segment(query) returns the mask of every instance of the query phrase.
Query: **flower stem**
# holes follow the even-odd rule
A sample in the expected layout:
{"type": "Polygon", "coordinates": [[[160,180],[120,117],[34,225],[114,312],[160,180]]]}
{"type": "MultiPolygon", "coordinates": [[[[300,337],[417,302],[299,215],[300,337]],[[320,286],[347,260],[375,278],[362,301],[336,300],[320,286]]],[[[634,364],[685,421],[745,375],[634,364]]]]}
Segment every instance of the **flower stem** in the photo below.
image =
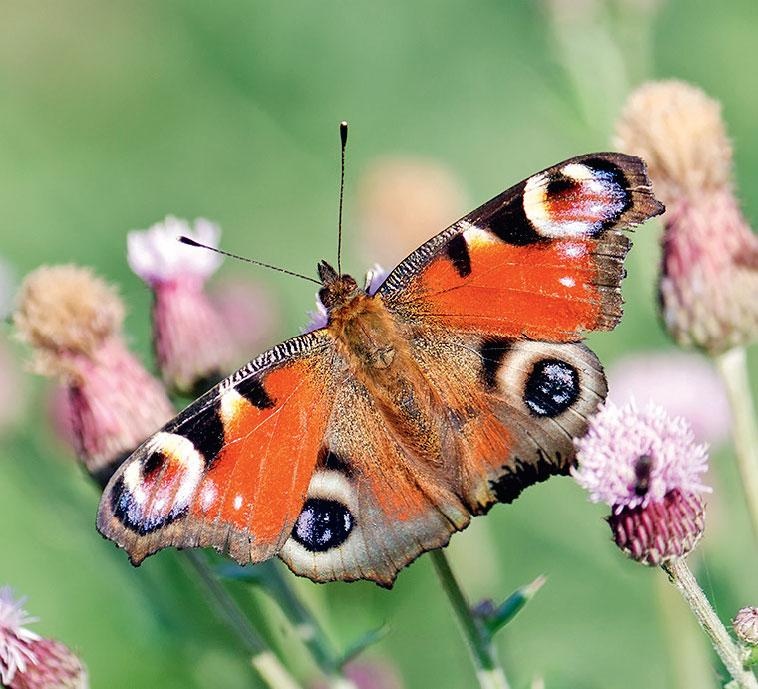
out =
{"type": "Polygon", "coordinates": [[[749,384],[745,348],[737,347],[715,357],[715,362],[724,381],[729,399],[732,413],[732,429],[738,466],[741,477],[741,482],[751,519],[754,535],[758,539],[758,427],[756,423],[756,412],[749,384]]]}
{"type": "Polygon", "coordinates": [[[188,550],[183,554],[197,574],[203,585],[218,614],[238,637],[251,655],[251,663],[270,689],[302,689],[301,685],[289,672],[242,611],[236,601],[219,581],[202,553],[196,550],[188,550]]]}
{"type": "Polygon", "coordinates": [[[356,689],[355,684],[342,675],[339,655],[331,643],[320,623],[301,599],[292,584],[274,562],[263,563],[258,567],[267,567],[267,584],[281,609],[308,650],[321,671],[325,675],[329,687],[333,689],[356,689]]]}
{"type": "Polygon", "coordinates": [[[459,584],[452,571],[448,560],[443,550],[439,549],[431,551],[430,555],[440,581],[454,611],[462,630],[474,663],[477,678],[481,689],[509,689],[509,685],[502,667],[497,659],[491,638],[484,632],[477,622],[459,584]]]}
{"type": "Polygon", "coordinates": [[[679,559],[662,565],[662,569],[667,573],[669,578],[679,591],[693,612],[700,625],[709,637],[716,651],[739,689],[758,689],[758,681],[752,672],[744,668],[741,649],[731,637],[711,606],[683,557],[679,559]]]}

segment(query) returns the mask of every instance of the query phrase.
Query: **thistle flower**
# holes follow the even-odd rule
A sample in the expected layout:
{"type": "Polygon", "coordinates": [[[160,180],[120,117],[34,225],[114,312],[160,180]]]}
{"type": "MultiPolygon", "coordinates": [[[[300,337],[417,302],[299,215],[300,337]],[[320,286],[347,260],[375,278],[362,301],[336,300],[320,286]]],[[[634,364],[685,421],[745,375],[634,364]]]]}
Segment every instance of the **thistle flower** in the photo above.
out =
{"type": "Polygon", "coordinates": [[[162,387],[127,349],[121,331],[124,307],[114,288],[85,268],[71,265],[40,267],[28,275],[21,286],[18,311],[13,316],[18,335],[33,348],[32,369],[39,374],[58,378],[68,392],[77,452],[90,473],[100,480],[104,480],[120,461],[147,437],[160,428],[173,414],[173,409],[162,387]]]}
{"type": "Polygon", "coordinates": [[[50,639],[45,639],[24,627],[37,619],[29,616],[22,607],[26,599],[15,600],[10,587],[2,587],[0,591],[0,683],[9,689],[85,689],[89,686],[87,672],[79,658],[66,646],[60,642],[50,639]]]}
{"type": "Polygon", "coordinates": [[[729,436],[731,420],[729,404],[722,380],[709,360],[698,354],[678,351],[664,352],[649,351],[626,356],[608,368],[609,393],[608,399],[618,406],[634,400],[644,407],[651,400],[667,410],[671,415],[684,417],[691,426],[697,440],[707,442],[712,446],[725,442],[729,436]]]}
{"type": "Polygon", "coordinates": [[[658,196],[666,205],[662,271],[659,292],[664,323],[674,340],[683,346],[695,346],[714,354],[758,340],[758,239],[745,220],[733,191],[731,147],[721,115],[720,105],[697,88],[679,80],[647,83],[631,95],[617,124],[617,146],[646,160],[658,196]]]}
{"type": "Polygon", "coordinates": [[[196,220],[193,228],[185,221],[170,216],[145,231],[133,231],[128,234],[128,261],[131,268],[153,291],[154,301],[152,317],[155,354],[164,380],[169,387],[185,394],[192,394],[226,372],[234,359],[234,353],[224,321],[204,290],[204,283],[220,265],[221,257],[215,253],[179,243],[178,237],[184,235],[204,244],[216,246],[220,231],[217,226],[203,219],[196,220]]]}
{"type": "Polygon", "coordinates": [[[732,625],[736,635],[741,641],[750,646],[758,646],[758,607],[750,607],[741,608],[732,621],[732,625]]]}
{"type": "Polygon", "coordinates": [[[682,417],[670,418],[661,406],[649,403],[641,412],[633,401],[620,408],[608,402],[590,422],[586,435],[576,441],[578,468],[572,469],[573,477],[589,492],[592,502],[605,502],[612,508],[609,522],[617,545],[631,558],[648,565],[658,565],[682,556],[692,550],[702,534],[704,509],[700,494],[711,490],[701,482],[701,476],[707,469],[707,446],[697,444],[691,429],[682,417]]]}
{"type": "Polygon", "coordinates": [[[459,182],[451,171],[435,161],[421,158],[397,156],[378,159],[373,162],[360,178],[358,185],[359,226],[366,256],[383,264],[393,266],[417,247],[459,218],[466,206],[466,198],[459,182]]]}

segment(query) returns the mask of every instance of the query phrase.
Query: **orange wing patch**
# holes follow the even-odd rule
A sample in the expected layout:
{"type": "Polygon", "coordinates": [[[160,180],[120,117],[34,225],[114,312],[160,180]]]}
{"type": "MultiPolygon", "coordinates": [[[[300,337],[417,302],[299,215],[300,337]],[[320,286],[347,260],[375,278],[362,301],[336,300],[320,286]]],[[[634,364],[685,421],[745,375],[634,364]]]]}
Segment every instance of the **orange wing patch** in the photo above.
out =
{"type": "Polygon", "coordinates": [[[493,234],[472,227],[460,235],[460,250],[466,252],[470,273],[463,276],[448,255],[438,256],[428,267],[413,286],[413,293],[402,301],[415,301],[420,314],[439,318],[450,327],[465,332],[483,332],[504,337],[523,337],[555,341],[573,341],[583,331],[606,327],[606,321],[615,316],[620,303],[614,290],[622,274],[621,262],[629,244],[622,235],[613,235],[614,242],[588,239],[569,239],[519,246],[501,242],[493,234]]]}

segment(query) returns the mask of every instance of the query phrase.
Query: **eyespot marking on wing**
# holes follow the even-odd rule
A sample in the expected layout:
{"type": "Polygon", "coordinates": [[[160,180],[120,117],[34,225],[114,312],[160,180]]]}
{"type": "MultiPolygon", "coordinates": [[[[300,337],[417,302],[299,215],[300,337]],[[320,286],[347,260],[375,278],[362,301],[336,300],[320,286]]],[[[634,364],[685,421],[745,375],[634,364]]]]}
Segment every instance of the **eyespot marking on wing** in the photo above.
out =
{"type": "Polygon", "coordinates": [[[292,536],[295,540],[308,550],[312,552],[323,552],[339,546],[346,541],[352,530],[354,522],[354,518],[351,512],[340,502],[334,500],[318,499],[307,499],[293,529],[292,536]]]}
{"type": "Polygon", "coordinates": [[[628,183],[621,169],[609,161],[597,158],[566,164],[556,172],[551,173],[545,172],[537,174],[526,181],[523,194],[523,212],[536,233],[543,238],[553,239],[573,237],[594,237],[607,227],[615,223],[632,204],[632,195],[628,188],[628,183]]]}
{"type": "Polygon", "coordinates": [[[162,432],[157,434],[147,448],[147,453],[144,459],[131,463],[114,485],[111,495],[111,507],[113,514],[125,527],[143,536],[165,526],[186,513],[192,496],[201,479],[205,462],[190,440],[180,435],[162,432]]]}
{"type": "Polygon", "coordinates": [[[524,403],[534,415],[553,417],[565,411],[576,402],[580,395],[579,375],[575,367],[558,359],[549,358],[536,361],[526,381],[523,396],[524,403]]]}
{"type": "Polygon", "coordinates": [[[220,414],[220,404],[216,402],[199,411],[190,424],[185,424],[176,429],[175,436],[185,438],[192,446],[194,450],[205,459],[206,464],[210,465],[218,455],[224,443],[224,427],[220,414]]]}

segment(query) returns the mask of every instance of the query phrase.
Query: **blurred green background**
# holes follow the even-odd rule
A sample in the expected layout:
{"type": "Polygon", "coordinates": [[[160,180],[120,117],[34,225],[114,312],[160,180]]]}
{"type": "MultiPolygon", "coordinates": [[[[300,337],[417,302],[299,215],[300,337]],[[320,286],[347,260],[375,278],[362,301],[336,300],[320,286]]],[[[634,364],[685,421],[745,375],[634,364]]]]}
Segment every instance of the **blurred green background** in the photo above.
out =
{"type": "MultiPolygon", "coordinates": [[[[136,350],[149,360],[149,294],[125,263],[125,232],[154,223],[168,213],[191,218],[201,215],[221,223],[225,248],[307,273],[335,253],[339,119],[350,120],[344,265],[358,276],[366,267],[357,260],[354,191],[360,172],[380,154],[429,156],[454,169],[475,204],[535,171],[571,155],[609,148],[614,119],[630,89],[645,79],[675,76],[694,82],[722,102],[735,147],[737,177],[747,217],[758,218],[758,140],[754,135],[758,101],[753,62],[758,15],[754,0],[715,3],[698,0],[581,2],[389,2],[95,1],[3,1],[0,28],[0,254],[21,274],[43,263],[77,262],[120,284],[129,309],[127,329],[136,350]]],[[[241,650],[214,617],[174,552],[161,552],[137,570],[93,529],[98,493],[53,435],[44,409],[44,382],[27,378],[32,389],[22,425],[0,439],[0,580],[29,597],[28,610],[42,619],[35,630],[64,640],[86,659],[94,687],[183,689],[258,686],[241,650]]],[[[548,689],[610,689],[717,686],[717,676],[694,651],[709,652],[658,572],[633,565],[613,548],[601,510],[568,478],[531,488],[512,507],[500,507],[452,540],[451,558],[471,598],[500,597],[544,572],[549,583],[497,642],[514,689],[542,676],[548,689]],[[690,660],[680,661],[688,643],[694,644],[690,660]]],[[[387,659],[397,667],[408,688],[458,689],[475,685],[467,654],[426,556],[401,575],[393,592],[364,583],[319,585],[295,581],[340,646],[386,620],[391,633],[366,656],[387,659]]],[[[704,587],[724,620],[748,602],[756,605],[758,561],[739,494],[730,448],[715,453],[708,531],[695,559],[704,587]]],[[[590,339],[604,363],[636,350],[669,346],[657,322],[653,297],[660,227],[653,223],[639,231],[628,264],[626,319],[616,331],[590,339]]],[[[281,304],[281,336],[296,333],[313,301],[311,285],[227,262],[220,274],[252,273],[281,304]]],[[[236,586],[304,678],[312,670],[297,641],[265,597],[236,586]]]]}

